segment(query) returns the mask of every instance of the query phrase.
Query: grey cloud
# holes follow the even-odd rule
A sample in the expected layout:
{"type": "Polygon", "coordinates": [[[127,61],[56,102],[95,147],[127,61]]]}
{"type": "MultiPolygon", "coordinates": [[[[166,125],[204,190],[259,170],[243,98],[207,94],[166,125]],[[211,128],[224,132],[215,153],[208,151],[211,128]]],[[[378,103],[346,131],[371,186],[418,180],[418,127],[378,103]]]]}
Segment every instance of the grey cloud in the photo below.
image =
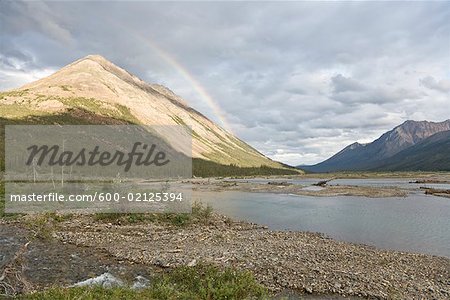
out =
{"type": "Polygon", "coordinates": [[[72,36],[69,30],[65,26],[63,20],[59,15],[54,13],[50,5],[44,2],[38,1],[10,1],[8,5],[2,2],[2,9],[0,14],[4,28],[8,31],[15,34],[24,32],[33,27],[39,28],[42,33],[58,40],[62,43],[69,44],[73,42],[72,36]],[[17,18],[21,15],[26,15],[26,18],[17,18]]]}
{"type": "Polygon", "coordinates": [[[0,52],[0,69],[7,70],[15,72],[23,72],[25,73],[31,70],[36,70],[40,68],[36,63],[34,58],[31,54],[13,47],[5,46],[2,52],[0,52]]]}
{"type": "Polygon", "coordinates": [[[430,76],[428,76],[420,80],[421,84],[426,87],[426,88],[440,91],[444,93],[449,93],[450,91],[450,80],[444,80],[444,79],[437,81],[434,77],[430,76]]]}
{"type": "Polygon", "coordinates": [[[397,103],[405,100],[414,99],[418,99],[424,94],[417,91],[415,87],[411,87],[405,88],[386,84],[382,86],[371,86],[363,84],[360,82],[351,78],[348,78],[340,74],[332,77],[331,80],[332,91],[331,98],[339,102],[351,105],[359,105],[363,103],[373,103],[377,104],[390,103],[397,103]]]}
{"type": "Polygon", "coordinates": [[[450,31],[450,4],[443,2],[380,2],[281,2],[273,3],[231,2],[168,2],[76,2],[0,1],[0,89],[12,88],[88,54],[98,53],[147,81],[162,83],[185,98],[191,105],[217,122],[213,111],[185,78],[155,51],[155,47],[178,62],[211,96],[220,106],[236,134],[263,152],[291,164],[313,163],[322,160],[353,141],[369,141],[407,119],[417,118],[438,121],[448,118],[450,114],[448,88],[450,58],[448,51],[450,31]]]}
{"type": "Polygon", "coordinates": [[[357,81],[351,78],[348,78],[340,74],[337,75],[332,77],[331,80],[333,87],[333,89],[335,93],[339,93],[357,91],[363,91],[368,89],[364,85],[357,81]]]}

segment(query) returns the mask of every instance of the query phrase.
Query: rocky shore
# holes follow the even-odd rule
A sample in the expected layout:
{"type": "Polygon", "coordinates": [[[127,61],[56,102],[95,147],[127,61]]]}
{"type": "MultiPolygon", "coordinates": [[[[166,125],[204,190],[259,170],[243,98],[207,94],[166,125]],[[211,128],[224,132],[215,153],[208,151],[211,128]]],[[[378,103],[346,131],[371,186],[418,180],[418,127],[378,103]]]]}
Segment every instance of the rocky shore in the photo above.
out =
{"type": "Polygon", "coordinates": [[[317,233],[271,231],[262,226],[243,222],[235,222],[224,216],[213,214],[207,221],[182,227],[158,223],[146,223],[122,225],[115,223],[96,223],[86,216],[63,222],[53,234],[56,239],[64,243],[85,246],[107,252],[118,259],[163,268],[170,268],[184,265],[193,266],[201,262],[209,263],[221,266],[231,266],[252,271],[259,281],[274,291],[291,290],[307,294],[335,294],[380,299],[450,299],[450,259],[443,257],[383,250],[368,246],[336,241],[317,233]]]}
{"type": "Polygon", "coordinates": [[[374,198],[395,197],[405,197],[408,193],[408,191],[398,188],[393,187],[385,188],[365,186],[357,186],[339,185],[333,186],[324,184],[320,186],[315,185],[311,186],[304,186],[296,184],[290,184],[287,182],[274,182],[276,181],[266,183],[244,182],[238,182],[231,180],[209,179],[197,179],[187,182],[193,185],[193,190],[198,191],[234,191],[251,192],[268,193],[289,194],[298,195],[331,197],[336,196],[357,196],[374,198]]]}

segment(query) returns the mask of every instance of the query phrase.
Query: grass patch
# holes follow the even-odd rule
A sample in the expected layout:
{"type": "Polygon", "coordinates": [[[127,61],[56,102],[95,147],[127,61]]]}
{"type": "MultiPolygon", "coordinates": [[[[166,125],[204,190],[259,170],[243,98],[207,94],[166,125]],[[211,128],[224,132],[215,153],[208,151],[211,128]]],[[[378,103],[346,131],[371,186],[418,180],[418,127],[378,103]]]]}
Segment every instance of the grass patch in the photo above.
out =
{"type": "Polygon", "coordinates": [[[113,117],[118,117],[123,119],[129,123],[132,124],[140,124],[141,122],[133,115],[128,107],[119,104],[115,104],[116,109],[119,111],[120,115],[121,116],[115,116],[113,117]]]}
{"type": "Polygon", "coordinates": [[[54,230],[58,223],[68,220],[73,216],[70,214],[57,214],[53,212],[49,212],[45,213],[32,215],[27,216],[27,217],[23,223],[28,230],[32,233],[32,238],[43,239],[47,239],[47,240],[52,238],[52,234],[54,230]]]}
{"type": "Polygon", "coordinates": [[[0,179],[0,218],[4,218],[5,216],[5,192],[4,181],[0,179]]]}
{"type": "Polygon", "coordinates": [[[152,222],[167,224],[177,226],[187,226],[191,224],[208,224],[211,219],[213,209],[210,205],[205,206],[195,201],[192,208],[192,213],[96,213],[93,217],[95,221],[108,223],[119,224],[117,225],[130,224],[152,222]]]}
{"type": "Polygon", "coordinates": [[[45,113],[41,111],[35,110],[29,108],[25,105],[23,105],[15,103],[16,104],[0,104],[0,108],[1,116],[2,117],[13,119],[22,119],[27,120],[30,116],[34,115],[39,116],[45,115],[45,113]]]}
{"type": "Polygon", "coordinates": [[[4,92],[0,92],[0,100],[7,97],[21,97],[27,95],[29,91],[29,89],[26,89],[22,90],[10,91],[4,92]]]}
{"type": "Polygon", "coordinates": [[[144,289],[138,290],[132,290],[128,288],[115,288],[107,289],[99,287],[69,288],[64,288],[58,287],[49,289],[45,291],[21,296],[20,299],[38,299],[42,300],[51,299],[142,299],[156,299],[160,300],[169,299],[188,299],[192,300],[227,299],[268,299],[268,291],[260,284],[256,281],[251,273],[247,271],[241,271],[231,268],[220,269],[216,267],[208,265],[199,265],[195,267],[180,267],[169,272],[152,278],[150,286],[144,289]]]}
{"type": "Polygon", "coordinates": [[[78,108],[85,109],[91,112],[113,118],[118,119],[132,123],[138,124],[139,122],[130,112],[129,108],[119,104],[111,104],[92,98],[87,99],[83,97],[73,97],[69,98],[63,98],[62,101],[65,104],[74,108],[78,108]],[[109,106],[112,105],[112,107],[109,106]]]}

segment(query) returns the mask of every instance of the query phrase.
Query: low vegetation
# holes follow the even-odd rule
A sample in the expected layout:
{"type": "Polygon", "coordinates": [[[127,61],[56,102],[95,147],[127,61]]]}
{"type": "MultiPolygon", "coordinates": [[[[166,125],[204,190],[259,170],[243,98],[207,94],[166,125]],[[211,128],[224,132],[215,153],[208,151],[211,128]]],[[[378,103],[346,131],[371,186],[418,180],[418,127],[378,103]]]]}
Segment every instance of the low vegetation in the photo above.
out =
{"type": "Polygon", "coordinates": [[[212,212],[212,207],[208,205],[206,206],[197,202],[193,204],[192,213],[121,213],[98,213],[94,215],[94,220],[97,221],[118,224],[129,224],[151,222],[155,222],[179,226],[185,226],[198,223],[207,224],[211,218],[212,212]]]}
{"type": "Polygon", "coordinates": [[[194,300],[209,299],[262,299],[267,298],[268,294],[267,290],[255,280],[252,274],[247,271],[238,271],[232,268],[221,269],[210,265],[200,265],[193,267],[180,267],[166,273],[158,275],[150,280],[151,284],[146,288],[138,290],[134,290],[129,288],[118,287],[108,289],[100,287],[84,287],[68,288],[56,287],[44,291],[31,294],[23,295],[19,299],[37,299],[41,300],[50,299],[135,299],[190,299],[194,300]]]}
{"type": "Polygon", "coordinates": [[[28,94],[29,90],[30,89],[23,89],[25,90],[10,91],[4,92],[0,92],[0,100],[5,98],[8,97],[22,97],[28,94]]]}
{"type": "Polygon", "coordinates": [[[0,179],[0,218],[6,217],[5,216],[5,212],[4,214],[5,208],[5,201],[4,196],[5,198],[5,192],[4,181],[0,179]]]}
{"type": "Polygon", "coordinates": [[[299,175],[300,171],[295,169],[289,168],[276,168],[270,167],[263,165],[259,167],[240,167],[232,164],[230,165],[224,165],[209,161],[197,158],[193,158],[193,175],[199,177],[212,177],[217,176],[221,177],[238,176],[254,176],[259,175],[263,176],[278,175],[299,175]]]}
{"type": "Polygon", "coordinates": [[[53,231],[57,228],[58,223],[71,219],[73,215],[71,214],[59,214],[52,212],[48,212],[44,213],[31,215],[26,216],[22,223],[23,223],[24,227],[28,229],[30,233],[32,239],[51,239],[53,231]]]}
{"type": "MultiPolygon", "coordinates": [[[[183,227],[195,224],[206,224],[210,223],[213,210],[211,206],[202,204],[197,202],[193,204],[192,213],[97,213],[92,216],[94,222],[110,223],[118,225],[145,223],[151,222],[183,227]]],[[[58,228],[59,223],[69,220],[75,216],[72,214],[60,214],[53,212],[49,212],[29,215],[17,214],[4,214],[4,184],[0,180],[0,206],[1,204],[0,215],[0,219],[15,219],[22,217],[21,222],[24,227],[29,230],[31,239],[52,239],[52,233],[58,228]]]]}

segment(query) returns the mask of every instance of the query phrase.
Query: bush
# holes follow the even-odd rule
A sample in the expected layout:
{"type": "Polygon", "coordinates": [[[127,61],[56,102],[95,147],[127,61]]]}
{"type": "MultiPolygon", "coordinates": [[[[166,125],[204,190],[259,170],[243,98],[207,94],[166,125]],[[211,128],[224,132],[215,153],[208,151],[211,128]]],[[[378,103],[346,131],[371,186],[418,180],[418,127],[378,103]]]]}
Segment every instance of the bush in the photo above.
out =
{"type": "Polygon", "coordinates": [[[196,220],[206,224],[208,223],[212,214],[213,209],[208,203],[206,207],[201,203],[199,202],[194,202],[192,209],[192,215],[196,220]]]}

